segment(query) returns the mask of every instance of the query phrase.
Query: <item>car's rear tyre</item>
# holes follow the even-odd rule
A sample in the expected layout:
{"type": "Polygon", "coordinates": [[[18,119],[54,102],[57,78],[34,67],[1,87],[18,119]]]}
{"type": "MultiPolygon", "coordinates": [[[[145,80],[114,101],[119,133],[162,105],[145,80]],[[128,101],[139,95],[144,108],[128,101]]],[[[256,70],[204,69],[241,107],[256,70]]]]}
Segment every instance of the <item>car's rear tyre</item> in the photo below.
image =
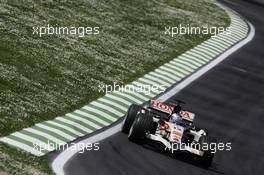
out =
{"type": "Polygon", "coordinates": [[[216,139],[211,138],[207,136],[201,136],[199,140],[199,143],[201,147],[202,148],[204,144],[207,144],[206,148],[209,148],[205,150],[201,150],[205,152],[204,153],[202,157],[199,157],[198,162],[202,167],[207,168],[212,164],[214,156],[214,152],[216,151],[214,146],[213,148],[212,145],[216,145],[211,143],[216,143],[216,139]]]}
{"type": "Polygon", "coordinates": [[[145,138],[147,133],[150,133],[151,130],[153,125],[153,119],[151,115],[145,114],[140,113],[134,121],[132,127],[130,129],[128,137],[129,140],[134,142],[141,143],[143,142],[145,138]]]}
{"type": "Polygon", "coordinates": [[[138,105],[132,104],[129,108],[125,116],[121,131],[124,133],[128,134],[131,127],[135,119],[138,112],[138,111],[142,109],[142,107],[138,105]]]}

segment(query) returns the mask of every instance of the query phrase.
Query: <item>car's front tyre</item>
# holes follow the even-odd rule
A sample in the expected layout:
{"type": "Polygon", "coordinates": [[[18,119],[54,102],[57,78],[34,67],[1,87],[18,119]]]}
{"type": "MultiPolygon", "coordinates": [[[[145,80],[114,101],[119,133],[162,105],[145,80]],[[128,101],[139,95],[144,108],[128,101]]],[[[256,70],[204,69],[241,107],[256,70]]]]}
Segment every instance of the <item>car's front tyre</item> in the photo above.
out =
{"type": "Polygon", "coordinates": [[[121,131],[124,133],[128,134],[131,127],[135,119],[138,112],[139,111],[143,108],[142,107],[138,105],[132,104],[129,108],[125,116],[122,127],[121,131]]]}
{"type": "Polygon", "coordinates": [[[140,113],[134,121],[132,127],[130,129],[128,137],[129,140],[135,142],[139,142],[137,143],[144,141],[145,138],[147,133],[150,133],[151,130],[153,125],[153,119],[151,115],[145,114],[140,113]]]}

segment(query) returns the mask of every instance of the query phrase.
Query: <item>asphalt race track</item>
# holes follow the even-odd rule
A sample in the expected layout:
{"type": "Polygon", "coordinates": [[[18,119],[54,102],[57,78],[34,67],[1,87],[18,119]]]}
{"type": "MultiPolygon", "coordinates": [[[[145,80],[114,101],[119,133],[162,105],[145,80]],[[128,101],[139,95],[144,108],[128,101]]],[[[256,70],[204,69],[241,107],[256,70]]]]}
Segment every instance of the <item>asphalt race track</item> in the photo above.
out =
{"type": "Polygon", "coordinates": [[[65,170],[66,174],[87,174],[91,175],[106,174],[124,175],[157,174],[182,174],[226,174],[230,175],[237,174],[254,174],[259,175],[263,173],[264,157],[264,61],[264,8],[248,2],[240,1],[225,1],[224,3],[244,16],[255,26],[256,30],[255,38],[248,44],[199,79],[194,82],[170,100],[177,98],[187,102],[187,108],[196,114],[196,125],[207,128],[211,136],[215,136],[220,142],[232,142],[232,151],[217,152],[212,166],[208,169],[201,168],[187,161],[180,155],[174,158],[129,142],[126,135],[118,133],[107,139],[100,142],[100,151],[89,151],[82,154],[78,154],[66,163],[65,170]]]}

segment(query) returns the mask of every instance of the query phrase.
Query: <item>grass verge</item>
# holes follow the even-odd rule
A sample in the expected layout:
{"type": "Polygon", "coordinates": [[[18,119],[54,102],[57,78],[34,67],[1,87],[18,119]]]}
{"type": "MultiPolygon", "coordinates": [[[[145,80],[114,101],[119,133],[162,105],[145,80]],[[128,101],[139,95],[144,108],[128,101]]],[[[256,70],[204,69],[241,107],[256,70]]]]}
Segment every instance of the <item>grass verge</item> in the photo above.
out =
{"type": "Polygon", "coordinates": [[[0,172],[2,171],[1,170],[8,173],[9,174],[38,175],[44,175],[53,174],[51,169],[49,168],[48,163],[41,158],[42,157],[38,157],[28,154],[28,153],[9,146],[5,144],[0,142],[0,172]]]}

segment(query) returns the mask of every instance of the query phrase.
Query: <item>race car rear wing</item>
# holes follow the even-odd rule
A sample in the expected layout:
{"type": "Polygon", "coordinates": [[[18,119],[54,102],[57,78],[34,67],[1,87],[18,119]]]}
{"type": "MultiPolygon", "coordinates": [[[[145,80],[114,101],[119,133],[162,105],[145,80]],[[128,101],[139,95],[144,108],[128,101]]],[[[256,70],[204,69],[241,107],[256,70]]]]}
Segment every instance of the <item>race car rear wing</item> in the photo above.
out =
{"type": "Polygon", "coordinates": [[[169,105],[164,104],[160,102],[157,100],[150,100],[150,107],[154,109],[165,113],[170,114],[173,112],[174,107],[169,105]]]}

